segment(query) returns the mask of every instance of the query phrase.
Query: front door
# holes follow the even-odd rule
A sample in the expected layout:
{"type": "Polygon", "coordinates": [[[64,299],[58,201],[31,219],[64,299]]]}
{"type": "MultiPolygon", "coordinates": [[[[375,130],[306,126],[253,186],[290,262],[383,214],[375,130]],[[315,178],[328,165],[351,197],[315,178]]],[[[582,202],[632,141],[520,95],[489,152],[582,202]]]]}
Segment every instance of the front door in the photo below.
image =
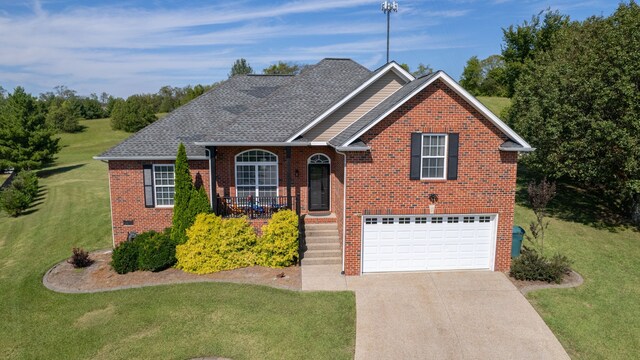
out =
{"type": "Polygon", "coordinates": [[[308,176],[309,182],[308,186],[309,196],[309,211],[325,211],[330,210],[329,200],[330,202],[330,183],[329,179],[330,169],[330,164],[308,164],[308,176]]]}

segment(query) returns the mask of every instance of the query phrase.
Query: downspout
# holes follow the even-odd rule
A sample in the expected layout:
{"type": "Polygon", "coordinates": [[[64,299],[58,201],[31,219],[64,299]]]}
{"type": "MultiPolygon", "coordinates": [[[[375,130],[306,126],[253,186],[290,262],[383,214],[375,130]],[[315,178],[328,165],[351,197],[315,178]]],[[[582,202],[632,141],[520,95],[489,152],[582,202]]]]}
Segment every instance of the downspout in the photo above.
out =
{"type": "Polygon", "coordinates": [[[343,216],[342,223],[343,221],[342,242],[342,270],[341,274],[344,275],[345,273],[345,264],[346,232],[346,199],[347,177],[347,157],[345,152],[341,152],[336,149],[336,153],[343,155],[343,211],[343,216]]]}
{"type": "Polygon", "coordinates": [[[209,176],[210,208],[214,214],[218,215],[217,202],[217,195],[216,176],[217,178],[215,159],[217,154],[216,147],[212,146],[207,146],[205,151],[206,151],[209,162],[209,176]]]}
{"type": "Polygon", "coordinates": [[[112,240],[112,247],[115,248],[115,239],[113,217],[113,206],[112,202],[111,183],[111,174],[109,168],[109,162],[103,160],[102,162],[106,163],[108,168],[108,175],[109,195],[110,210],[111,220],[112,240]]]}

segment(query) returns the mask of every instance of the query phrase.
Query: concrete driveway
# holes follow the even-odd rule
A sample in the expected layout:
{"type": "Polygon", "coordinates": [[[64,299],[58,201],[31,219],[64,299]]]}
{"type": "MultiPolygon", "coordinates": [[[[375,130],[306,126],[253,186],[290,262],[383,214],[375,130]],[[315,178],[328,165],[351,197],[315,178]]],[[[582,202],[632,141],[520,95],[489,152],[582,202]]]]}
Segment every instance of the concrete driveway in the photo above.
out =
{"type": "Polygon", "coordinates": [[[322,279],[321,272],[307,269],[306,284],[304,265],[302,279],[304,289],[320,290],[323,286],[330,290],[337,290],[343,287],[356,292],[357,314],[356,359],[569,359],[564,349],[544,322],[529,303],[501,272],[444,272],[366,275],[358,277],[334,277],[322,279]]]}

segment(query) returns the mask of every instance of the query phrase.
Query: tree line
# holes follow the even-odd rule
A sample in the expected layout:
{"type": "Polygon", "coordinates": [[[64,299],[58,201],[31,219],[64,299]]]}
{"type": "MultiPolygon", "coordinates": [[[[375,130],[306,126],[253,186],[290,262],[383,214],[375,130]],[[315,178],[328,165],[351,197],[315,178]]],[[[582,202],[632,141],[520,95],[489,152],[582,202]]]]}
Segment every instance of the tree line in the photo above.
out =
{"type": "Polygon", "coordinates": [[[473,56],[467,61],[460,79],[460,84],[474,96],[488,96],[511,97],[515,94],[516,83],[521,73],[526,67],[526,63],[530,61],[538,54],[550,50],[555,41],[556,34],[570,23],[569,17],[556,11],[552,11],[548,9],[532,17],[531,21],[526,21],[520,25],[512,25],[507,28],[503,28],[503,43],[501,49],[501,54],[495,54],[483,59],[473,56]]]}
{"type": "Polygon", "coordinates": [[[521,158],[522,162],[539,177],[562,180],[575,184],[609,201],[612,210],[616,210],[640,225],[640,65],[640,8],[635,1],[620,4],[615,12],[609,16],[592,16],[583,21],[572,21],[569,16],[549,10],[534,16],[522,24],[503,29],[502,53],[487,60],[470,59],[461,77],[461,84],[474,95],[511,96],[512,104],[501,115],[511,127],[524,137],[537,150],[521,158]]]}

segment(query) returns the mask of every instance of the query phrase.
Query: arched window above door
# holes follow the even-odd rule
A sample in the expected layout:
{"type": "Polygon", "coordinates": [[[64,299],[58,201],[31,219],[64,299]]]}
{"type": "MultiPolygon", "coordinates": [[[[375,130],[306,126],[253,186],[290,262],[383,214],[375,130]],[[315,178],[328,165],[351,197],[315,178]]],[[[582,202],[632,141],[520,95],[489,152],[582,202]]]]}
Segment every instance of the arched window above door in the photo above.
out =
{"type": "Polygon", "coordinates": [[[330,160],[326,155],[322,154],[313,154],[308,160],[308,164],[330,164],[330,160]]]}

